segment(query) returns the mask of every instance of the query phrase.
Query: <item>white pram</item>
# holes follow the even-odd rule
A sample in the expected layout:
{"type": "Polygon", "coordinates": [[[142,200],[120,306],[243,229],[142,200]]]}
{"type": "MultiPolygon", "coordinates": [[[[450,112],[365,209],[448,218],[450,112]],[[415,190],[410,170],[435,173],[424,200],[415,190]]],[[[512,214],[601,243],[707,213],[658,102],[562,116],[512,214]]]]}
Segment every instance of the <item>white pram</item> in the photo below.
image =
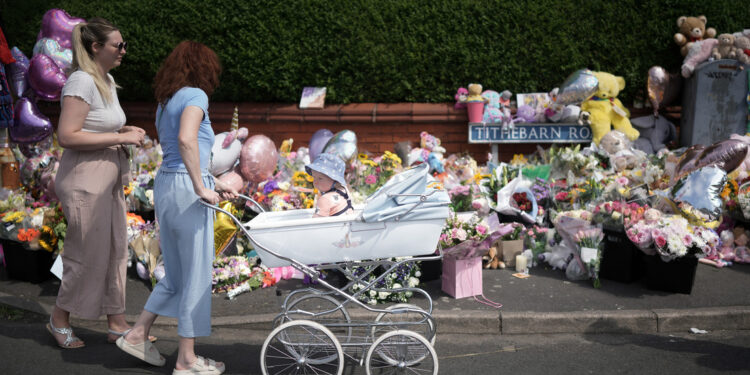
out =
{"type": "MultiPolygon", "coordinates": [[[[272,267],[291,265],[328,290],[309,288],[295,290],[286,297],[274,322],[274,327],[261,348],[261,367],[264,374],[342,374],[345,356],[365,365],[368,374],[395,373],[438,374],[438,360],[434,348],[436,325],[432,315],[432,299],[423,289],[405,286],[395,289],[378,288],[379,283],[406,263],[423,260],[437,260],[443,256],[437,242],[449,212],[450,199],[439,183],[430,180],[427,164],[421,164],[394,176],[366,201],[364,209],[357,209],[353,215],[319,218],[312,218],[312,210],[299,210],[276,212],[262,212],[247,223],[243,223],[230,213],[215,206],[204,204],[231,217],[251,242],[265,265],[272,267]],[[424,308],[409,304],[396,304],[380,309],[364,303],[357,297],[370,291],[388,293],[409,291],[423,295],[427,304],[424,308]],[[348,277],[349,283],[340,290],[319,277],[319,270],[336,269],[348,277]],[[386,270],[371,282],[366,280],[377,269],[386,270]],[[363,287],[355,292],[349,292],[356,283],[363,287]],[[350,312],[350,307],[362,308],[350,312]],[[389,259],[408,257],[398,261],[389,259]]],[[[250,198],[241,196],[259,207],[263,208],[250,198]]]]}

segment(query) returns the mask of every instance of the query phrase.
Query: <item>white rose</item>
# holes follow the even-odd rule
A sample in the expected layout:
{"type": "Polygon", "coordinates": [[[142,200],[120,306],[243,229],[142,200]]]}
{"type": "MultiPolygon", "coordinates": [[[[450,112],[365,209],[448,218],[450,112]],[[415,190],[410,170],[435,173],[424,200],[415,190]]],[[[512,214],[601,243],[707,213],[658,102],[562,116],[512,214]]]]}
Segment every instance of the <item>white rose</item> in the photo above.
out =
{"type": "Polygon", "coordinates": [[[419,286],[419,279],[415,277],[410,277],[408,281],[408,286],[411,287],[416,287],[418,284],[419,286]]]}
{"type": "Polygon", "coordinates": [[[378,294],[378,298],[382,300],[387,298],[391,293],[389,292],[379,292],[378,294]]]}

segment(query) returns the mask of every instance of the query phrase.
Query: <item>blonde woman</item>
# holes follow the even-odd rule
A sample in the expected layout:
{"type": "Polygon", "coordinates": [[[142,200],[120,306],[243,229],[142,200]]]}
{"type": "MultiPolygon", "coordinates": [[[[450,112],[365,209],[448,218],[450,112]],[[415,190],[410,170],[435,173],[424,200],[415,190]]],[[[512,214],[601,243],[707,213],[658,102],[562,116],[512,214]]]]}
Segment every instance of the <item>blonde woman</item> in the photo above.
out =
{"type": "Polygon", "coordinates": [[[126,119],[118,100],[115,81],[108,71],[120,65],[126,52],[127,44],[116,27],[105,19],[95,18],[76,25],[72,33],[73,61],[71,73],[61,93],[61,110],[57,132],[59,144],[65,149],[61,159],[55,185],[68,225],[63,254],[63,276],[56,302],[47,327],[59,346],[66,349],[84,347],[84,342],[74,335],[69,323],[70,314],[89,319],[95,319],[102,315],[107,315],[109,332],[108,341],[113,342],[128,330],[129,326],[125,319],[125,284],[127,253],[126,210],[122,185],[128,183],[129,173],[128,155],[125,146],[143,144],[145,130],[125,125],[126,119]]]}

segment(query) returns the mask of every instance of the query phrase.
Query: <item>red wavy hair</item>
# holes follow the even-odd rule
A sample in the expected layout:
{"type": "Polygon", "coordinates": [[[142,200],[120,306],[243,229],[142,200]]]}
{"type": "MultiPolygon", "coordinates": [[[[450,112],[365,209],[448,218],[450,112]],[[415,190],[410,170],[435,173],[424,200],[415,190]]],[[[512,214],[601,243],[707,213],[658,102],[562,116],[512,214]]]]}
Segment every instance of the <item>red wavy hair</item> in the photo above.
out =
{"type": "Polygon", "coordinates": [[[209,97],[219,85],[219,76],[221,72],[221,67],[219,59],[215,52],[205,45],[194,41],[184,41],[178,44],[162,64],[154,79],[154,94],[157,102],[163,105],[180,89],[184,87],[196,87],[202,89],[209,97]]]}

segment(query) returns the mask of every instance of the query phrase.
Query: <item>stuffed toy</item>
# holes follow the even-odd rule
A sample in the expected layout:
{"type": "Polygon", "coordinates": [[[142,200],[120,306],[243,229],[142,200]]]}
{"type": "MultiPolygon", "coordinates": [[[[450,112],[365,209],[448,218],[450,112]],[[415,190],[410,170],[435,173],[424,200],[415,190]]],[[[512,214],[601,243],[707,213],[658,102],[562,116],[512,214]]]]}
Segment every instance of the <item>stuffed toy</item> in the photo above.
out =
{"type": "Polygon", "coordinates": [[[514,122],[525,123],[529,123],[534,122],[535,116],[535,112],[534,108],[529,105],[524,104],[524,105],[519,106],[513,119],[514,122]]]}
{"type": "Polygon", "coordinates": [[[485,102],[485,99],[481,96],[482,90],[482,84],[472,83],[468,85],[468,95],[466,99],[466,102],[485,102]]]}
{"type": "Polygon", "coordinates": [[[491,90],[486,90],[481,95],[485,100],[484,112],[482,122],[488,124],[501,123],[503,129],[512,127],[513,121],[509,106],[509,101],[512,94],[510,91],[506,90],[501,94],[491,90]]]}
{"type": "Polygon", "coordinates": [[[750,37],[742,35],[742,36],[735,37],[734,41],[735,53],[735,58],[739,61],[745,64],[750,64],[750,37]]]}
{"type": "Polygon", "coordinates": [[[645,158],[645,154],[632,150],[630,141],[622,132],[615,130],[609,132],[602,137],[598,146],[609,155],[611,164],[617,172],[627,169],[633,169],[645,158]]]}
{"type": "Polygon", "coordinates": [[[632,119],[631,124],[638,130],[640,134],[639,138],[634,141],[633,147],[648,154],[654,154],[661,150],[666,148],[666,144],[676,139],[676,126],[662,116],[654,116],[650,115],[632,119]]]}
{"type": "Polygon", "coordinates": [[[714,38],[716,35],[716,30],[713,28],[706,28],[707,18],[702,15],[698,17],[694,17],[682,16],[678,18],[677,23],[679,30],[679,32],[674,35],[674,41],[680,48],[681,55],[686,56],[693,42],[694,43],[709,38],[714,38]]]}
{"type": "Polygon", "coordinates": [[[581,111],[590,113],[590,117],[593,140],[594,144],[599,144],[600,139],[613,128],[623,133],[632,141],[639,137],[639,132],[633,128],[628,118],[629,113],[620,100],[616,98],[620,91],[625,88],[625,80],[621,77],[604,72],[592,72],[598,81],[598,87],[593,96],[583,102],[581,106],[581,111]]]}
{"type": "Polygon", "coordinates": [[[411,165],[415,163],[427,163],[430,167],[431,172],[435,171],[439,173],[444,173],[443,160],[443,155],[446,151],[441,145],[440,139],[424,131],[420,133],[420,148],[414,148],[409,154],[408,159],[408,165],[411,165]]]}
{"type": "Polygon", "coordinates": [[[687,55],[684,60],[681,69],[681,73],[683,77],[688,78],[692,75],[694,70],[697,65],[705,61],[709,58],[714,47],[718,44],[718,39],[711,38],[693,43],[689,50],[687,55]]]}
{"type": "Polygon", "coordinates": [[[734,59],[736,56],[736,49],[734,45],[735,38],[732,34],[728,34],[720,34],[717,39],[719,43],[712,50],[711,57],[716,60],[723,59],[734,59]]]}
{"type": "Polygon", "coordinates": [[[466,107],[466,103],[469,93],[469,92],[466,88],[462,87],[459,87],[454,97],[456,101],[455,105],[454,106],[455,109],[465,109],[466,107]]]}
{"type": "Polygon", "coordinates": [[[484,268],[487,269],[504,269],[506,266],[504,262],[500,260],[500,255],[498,251],[498,247],[494,245],[490,247],[488,253],[484,256],[482,258],[485,263],[484,268]]]}

